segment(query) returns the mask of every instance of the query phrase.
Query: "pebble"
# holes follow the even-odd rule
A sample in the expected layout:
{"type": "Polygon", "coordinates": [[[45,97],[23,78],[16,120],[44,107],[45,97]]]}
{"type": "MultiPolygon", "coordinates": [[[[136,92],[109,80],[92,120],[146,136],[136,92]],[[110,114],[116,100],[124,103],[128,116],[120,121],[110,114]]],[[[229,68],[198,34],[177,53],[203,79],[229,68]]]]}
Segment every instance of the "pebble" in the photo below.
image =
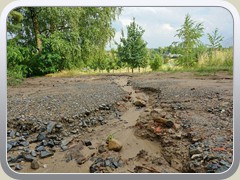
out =
{"type": "Polygon", "coordinates": [[[203,158],[202,154],[194,154],[194,156],[193,154],[191,158],[192,160],[200,158],[202,159],[203,158]]]}
{"type": "Polygon", "coordinates": [[[40,156],[40,158],[44,158],[52,156],[54,154],[51,152],[45,151],[41,151],[40,156]]]}
{"type": "Polygon", "coordinates": [[[51,148],[55,146],[53,145],[55,145],[53,140],[51,139],[47,142],[47,146],[51,147],[51,148]]]}
{"type": "Polygon", "coordinates": [[[7,143],[7,152],[8,152],[12,149],[12,145],[7,143]]]}
{"type": "Polygon", "coordinates": [[[26,147],[30,144],[29,143],[28,141],[23,141],[25,142],[20,142],[19,145],[21,145],[25,147],[26,147]]]}
{"type": "Polygon", "coordinates": [[[19,164],[18,163],[15,167],[15,170],[22,170],[24,168],[19,164]]]}
{"type": "Polygon", "coordinates": [[[34,157],[38,156],[37,155],[36,151],[32,150],[31,153],[32,156],[34,157]]]}
{"type": "Polygon", "coordinates": [[[61,146],[65,146],[69,144],[73,139],[73,137],[69,137],[61,141],[61,146]]]}
{"type": "Polygon", "coordinates": [[[45,147],[43,146],[38,146],[37,148],[36,146],[36,151],[41,152],[41,151],[45,151],[45,147]]]}
{"type": "Polygon", "coordinates": [[[35,159],[31,162],[31,168],[34,169],[39,169],[40,166],[38,161],[35,159]]]}
{"type": "Polygon", "coordinates": [[[56,122],[50,121],[47,126],[47,132],[50,133],[51,133],[56,124],[56,122]]]}
{"type": "Polygon", "coordinates": [[[66,151],[68,148],[68,146],[62,145],[61,146],[62,151],[66,151]]]}
{"type": "Polygon", "coordinates": [[[91,141],[87,140],[85,140],[84,143],[86,146],[91,146],[92,145],[91,141]]]}
{"type": "Polygon", "coordinates": [[[98,151],[101,155],[101,153],[106,152],[105,146],[104,145],[100,145],[98,148],[98,151]]]}
{"type": "Polygon", "coordinates": [[[22,154],[24,159],[28,162],[31,162],[35,159],[32,155],[24,153],[22,154]]]}
{"type": "Polygon", "coordinates": [[[122,149],[122,145],[118,140],[114,139],[110,139],[108,142],[108,148],[109,150],[113,150],[117,152],[118,152],[122,149]]]}
{"type": "Polygon", "coordinates": [[[39,133],[39,135],[37,136],[37,140],[40,141],[47,139],[46,138],[46,134],[43,132],[39,133]]]}

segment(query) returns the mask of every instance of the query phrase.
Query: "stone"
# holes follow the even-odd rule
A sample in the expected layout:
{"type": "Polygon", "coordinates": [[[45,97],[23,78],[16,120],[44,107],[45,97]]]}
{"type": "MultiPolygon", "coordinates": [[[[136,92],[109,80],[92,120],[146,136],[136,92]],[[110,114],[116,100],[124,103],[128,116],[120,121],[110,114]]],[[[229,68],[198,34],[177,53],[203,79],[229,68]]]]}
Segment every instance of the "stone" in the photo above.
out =
{"type": "Polygon", "coordinates": [[[15,134],[15,131],[13,130],[12,129],[9,135],[10,137],[14,138],[15,134]]]}
{"type": "Polygon", "coordinates": [[[118,168],[119,167],[119,163],[117,161],[113,161],[112,164],[114,167],[114,168],[118,168]]]}
{"type": "Polygon", "coordinates": [[[53,155],[53,153],[48,151],[41,151],[40,156],[40,158],[44,158],[49,157],[53,155]]]}
{"type": "Polygon", "coordinates": [[[29,145],[29,142],[27,141],[22,141],[24,142],[20,142],[19,145],[21,145],[25,147],[29,145]]]}
{"type": "Polygon", "coordinates": [[[27,161],[28,162],[32,162],[35,158],[30,154],[24,153],[22,153],[22,155],[26,162],[27,161]]]}
{"type": "Polygon", "coordinates": [[[146,105],[146,101],[145,101],[141,99],[136,99],[133,104],[136,106],[143,107],[147,106],[146,105]]]}
{"type": "Polygon", "coordinates": [[[8,141],[8,144],[12,146],[13,147],[15,147],[19,145],[17,141],[8,141]]]}
{"type": "Polygon", "coordinates": [[[39,133],[39,135],[37,136],[37,140],[40,141],[47,139],[46,138],[46,134],[43,132],[39,133]]]}
{"type": "Polygon", "coordinates": [[[195,154],[201,154],[202,152],[202,148],[198,147],[193,148],[195,147],[191,148],[190,148],[189,152],[191,156],[195,154]]]}
{"type": "Polygon", "coordinates": [[[57,124],[54,126],[58,129],[60,129],[64,126],[61,124],[57,124]]]}
{"type": "Polygon", "coordinates": [[[73,139],[73,137],[69,137],[61,141],[61,146],[65,146],[69,144],[73,139]]]}
{"type": "Polygon", "coordinates": [[[37,148],[36,146],[36,151],[41,152],[41,151],[45,151],[45,147],[43,146],[38,146],[37,148]]]}
{"type": "Polygon", "coordinates": [[[108,142],[108,149],[111,150],[118,152],[122,149],[122,144],[117,140],[113,138],[114,139],[110,139],[108,142]]]}
{"type": "Polygon", "coordinates": [[[37,155],[36,151],[32,150],[31,153],[32,156],[34,157],[38,156],[37,155]]]}
{"type": "Polygon", "coordinates": [[[106,152],[105,146],[104,145],[100,145],[98,148],[98,151],[101,155],[101,153],[106,152]]]}
{"type": "Polygon", "coordinates": [[[7,152],[8,152],[12,149],[12,145],[7,143],[7,152]]]}
{"type": "Polygon", "coordinates": [[[84,143],[86,146],[91,146],[92,145],[91,141],[87,140],[85,140],[84,143]]]}
{"type": "Polygon", "coordinates": [[[62,145],[61,146],[62,151],[66,151],[68,148],[68,146],[62,145]]]}
{"type": "Polygon", "coordinates": [[[105,166],[110,166],[111,165],[111,161],[110,160],[106,160],[105,162],[105,166]]]}
{"type": "Polygon", "coordinates": [[[53,140],[51,139],[47,142],[47,146],[51,147],[51,148],[55,146],[53,145],[55,145],[53,140]]]}
{"type": "Polygon", "coordinates": [[[202,154],[194,154],[194,156],[193,154],[191,158],[192,160],[196,159],[201,158],[202,160],[203,156],[202,154]]]}
{"type": "Polygon", "coordinates": [[[34,169],[39,169],[40,166],[38,161],[35,159],[31,162],[31,168],[34,169]]]}
{"type": "Polygon", "coordinates": [[[56,124],[56,122],[50,121],[47,126],[47,132],[50,133],[51,133],[56,124]]]}
{"type": "Polygon", "coordinates": [[[18,163],[15,167],[15,170],[22,170],[24,168],[19,164],[18,163]]]}

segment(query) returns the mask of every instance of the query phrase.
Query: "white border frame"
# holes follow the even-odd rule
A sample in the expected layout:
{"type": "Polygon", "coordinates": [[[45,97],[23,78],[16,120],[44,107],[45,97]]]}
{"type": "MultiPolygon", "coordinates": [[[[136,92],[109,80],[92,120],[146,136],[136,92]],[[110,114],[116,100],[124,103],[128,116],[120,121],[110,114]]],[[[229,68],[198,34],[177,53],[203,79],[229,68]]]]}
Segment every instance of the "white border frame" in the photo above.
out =
{"type": "Polygon", "coordinates": [[[13,178],[22,179],[42,179],[43,177],[47,177],[53,179],[65,178],[78,179],[82,177],[89,179],[95,178],[99,179],[103,178],[104,180],[115,178],[115,179],[130,178],[136,179],[143,178],[154,179],[165,178],[169,179],[176,178],[184,179],[188,178],[202,179],[202,178],[215,179],[224,179],[231,176],[237,169],[239,164],[240,153],[239,148],[236,151],[236,147],[240,147],[240,133],[239,128],[240,122],[238,122],[240,118],[240,113],[239,109],[240,105],[240,70],[236,69],[240,66],[240,41],[236,39],[240,37],[240,23],[239,14],[235,7],[226,1],[218,0],[180,0],[157,1],[155,0],[121,0],[121,2],[118,0],[70,0],[66,1],[52,0],[18,0],[7,5],[1,14],[0,25],[1,32],[0,37],[0,60],[1,64],[0,69],[0,80],[1,84],[0,97],[1,101],[0,120],[3,121],[1,127],[0,125],[1,142],[0,146],[2,150],[0,155],[2,167],[6,174],[13,178]],[[60,7],[65,6],[113,6],[144,7],[149,6],[176,7],[221,7],[226,9],[232,14],[234,25],[234,57],[233,80],[233,132],[234,136],[233,145],[233,164],[226,172],[213,174],[187,173],[178,173],[170,174],[172,173],[160,174],[129,174],[125,173],[114,176],[115,174],[94,174],[72,173],[50,173],[46,174],[34,173],[17,173],[9,168],[6,158],[6,147],[7,113],[7,67],[6,28],[6,21],[8,13],[16,7],[26,7],[29,6],[33,7],[44,6],[56,6],[60,7]]]}

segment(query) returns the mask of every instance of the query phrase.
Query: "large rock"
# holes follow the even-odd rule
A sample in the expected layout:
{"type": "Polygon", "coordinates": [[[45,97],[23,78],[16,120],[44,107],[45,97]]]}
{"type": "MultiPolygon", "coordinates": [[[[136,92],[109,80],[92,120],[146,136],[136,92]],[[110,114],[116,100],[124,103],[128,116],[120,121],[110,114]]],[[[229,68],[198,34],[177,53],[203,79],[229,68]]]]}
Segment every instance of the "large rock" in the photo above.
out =
{"type": "Polygon", "coordinates": [[[108,142],[108,149],[111,150],[118,152],[122,149],[122,145],[118,140],[114,139],[110,139],[108,142]]]}

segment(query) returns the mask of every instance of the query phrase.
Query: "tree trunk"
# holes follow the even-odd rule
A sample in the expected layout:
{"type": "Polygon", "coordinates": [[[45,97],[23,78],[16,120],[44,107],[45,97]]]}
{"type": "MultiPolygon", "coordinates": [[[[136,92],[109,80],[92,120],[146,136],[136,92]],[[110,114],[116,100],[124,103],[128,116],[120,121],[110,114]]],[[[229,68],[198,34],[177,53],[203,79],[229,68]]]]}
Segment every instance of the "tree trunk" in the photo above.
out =
{"type": "Polygon", "coordinates": [[[37,16],[35,8],[29,8],[30,10],[32,20],[33,24],[34,33],[35,35],[35,39],[38,51],[41,52],[42,50],[42,40],[40,38],[40,31],[39,24],[37,18],[37,16]]]}
{"type": "Polygon", "coordinates": [[[140,72],[140,67],[138,67],[138,71],[140,72]]]}
{"type": "Polygon", "coordinates": [[[132,74],[133,72],[133,67],[132,69],[132,74]]]}

